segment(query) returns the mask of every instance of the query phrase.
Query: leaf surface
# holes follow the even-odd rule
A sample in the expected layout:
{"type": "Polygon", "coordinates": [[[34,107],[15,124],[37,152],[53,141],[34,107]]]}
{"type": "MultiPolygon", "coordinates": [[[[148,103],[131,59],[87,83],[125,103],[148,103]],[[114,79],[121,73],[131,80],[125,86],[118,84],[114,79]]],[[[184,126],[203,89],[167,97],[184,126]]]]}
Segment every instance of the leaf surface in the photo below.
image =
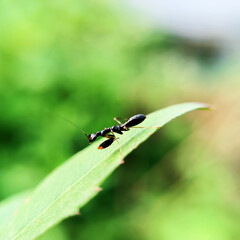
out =
{"type": "MultiPolygon", "coordinates": [[[[13,216],[9,219],[7,223],[0,225],[0,240],[25,240],[34,239],[49,228],[66,218],[73,215],[77,214],[80,208],[85,204],[99,192],[99,184],[116,168],[121,164],[122,159],[119,150],[119,145],[115,142],[110,147],[103,150],[98,150],[97,147],[103,140],[103,138],[90,145],[72,157],[46,177],[32,193],[28,199],[24,201],[13,216]]],[[[183,103],[165,108],[149,114],[145,120],[138,126],[153,127],[161,127],[173,119],[185,113],[198,109],[207,109],[208,105],[201,103],[183,103]]],[[[134,150],[138,145],[144,141],[158,129],[150,128],[132,128],[130,131],[126,132],[121,136],[119,136],[119,141],[122,149],[122,153],[124,157],[134,150]]]]}
{"type": "Polygon", "coordinates": [[[0,203],[0,230],[1,228],[1,227],[8,223],[9,219],[11,219],[14,214],[16,214],[19,207],[27,198],[29,194],[29,192],[22,192],[22,193],[14,195],[14,196],[8,198],[0,203]]]}

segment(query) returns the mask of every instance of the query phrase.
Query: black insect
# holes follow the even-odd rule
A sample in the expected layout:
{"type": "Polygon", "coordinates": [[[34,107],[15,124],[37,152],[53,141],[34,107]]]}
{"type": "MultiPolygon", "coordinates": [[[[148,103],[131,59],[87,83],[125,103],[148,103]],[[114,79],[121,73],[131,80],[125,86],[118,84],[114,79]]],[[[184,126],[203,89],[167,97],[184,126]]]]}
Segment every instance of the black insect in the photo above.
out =
{"type": "Polygon", "coordinates": [[[120,153],[123,159],[123,157],[122,152],[120,144],[117,139],[118,139],[115,135],[114,133],[123,134],[123,131],[129,131],[131,127],[132,128],[160,128],[158,127],[134,127],[144,121],[147,117],[143,114],[137,114],[128,119],[125,123],[120,123],[119,118],[115,118],[113,119],[119,123],[120,124],[105,129],[96,133],[88,134],[90,135],[87,134],[82,130],[74,123],[68,119],[60,115],[59,116],[66,120],[74,125],[79,128],[79,129],[88,139],[90,144],[95,141],[98,137],[103,137],[108,138],[98,146],[98,149],[104,149],[108,147],[116,140],[119,145],[120,149],[120,153]]]}
{"type": "Polygon", "coordinates": [[[119,118],[115,118],[113,119],[119,123],[119,124],[105,129],[96,133],[91,133],[93,134],[88,135],[85,133],[84,133],[87,137],[89,141],[90,144],[95,141],[98,137],[103,137],[108,138],[107,140],[102,143],[98,146],[98,149],[103,149],[109,147],[116,139],[117,143],[118,141],[114,133],[123,134],[123,131],[129,131],[131,127],[133,127],[139,124],[145,120],[146,116],[143,114],[137,114],[139,115],[135,115],[128,119],[125,123],[121,123],[118,119],[119,118]]]}

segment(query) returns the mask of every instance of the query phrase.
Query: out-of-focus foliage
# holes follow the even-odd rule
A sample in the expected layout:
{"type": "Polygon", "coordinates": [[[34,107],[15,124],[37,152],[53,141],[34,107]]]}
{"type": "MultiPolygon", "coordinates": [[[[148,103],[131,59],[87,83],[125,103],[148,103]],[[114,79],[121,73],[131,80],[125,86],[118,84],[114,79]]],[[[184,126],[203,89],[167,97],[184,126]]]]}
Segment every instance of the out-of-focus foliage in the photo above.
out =
{"type": "Polygon", "coordinates": [[[141,26],[139,19],[131,17],[131,13],[106,1],[12,1],[2,0],[0,4],[0,112],[0,199],[29,188],[35,187],[48,173],[70,156],[89,143],[80,131],[57,115],[63,115],[76,123],[86,132],[91,133],[113,124],[112,117],[117,116],[128,117],[137,113],[146,113],[171,104],[187,101],[200,101],[213,103],[216,110],[211,112],[186,117],[170,124],[152,139],[151,143],[146,143],[126,159],[126,163],[104,183],[102,193],[81,210],[81,215],[67,220],[40,237],[41,240],[56,239],[64,240],[73,239],[164,239],[168,240],[183,239],[209,239],[214,240],[237,239],[240,235],[238,223],[240,219],[239,192],[239,137],[240,133],[239,122],[240,118],[239,95],[239,59],[224,59],[215,48],[199,48],[162,33],[141,26]]]}

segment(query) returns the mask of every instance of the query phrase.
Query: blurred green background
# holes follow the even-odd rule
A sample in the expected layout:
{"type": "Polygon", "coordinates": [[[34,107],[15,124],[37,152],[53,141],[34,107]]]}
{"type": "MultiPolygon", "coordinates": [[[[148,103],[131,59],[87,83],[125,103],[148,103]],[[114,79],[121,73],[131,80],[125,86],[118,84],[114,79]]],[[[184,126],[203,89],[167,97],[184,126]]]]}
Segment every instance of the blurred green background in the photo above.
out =
{"type": "Polygon", "coordinates": [[[239,79],[240,75],[239,56],[236,52],[227,54],[216,42],[193,41],[145,23],[141,15],[136,14],[124,4],[113,1],[64,1],[28,1],[2,0],[0,4],[0,192],[1,200],[21,191],[33,188],[54,169],[75,153],[88,145],[87,139],[77,128],[58,116],[64,116],[78,125],[89,134],[112,125],[114,116],[129,117],[138,113],[146,114],[169,105],[189,101],[199,101],[213,104],[214,110],[193,112],[170,123],[126,158],[126,163],[114,172],[102,185],[103,191],[80,210],[81,215],[69,218],[42,235],[38,240],[102,239],[131,240],[182,240],[230,240],[240,239],[240,194],[239,190],[240,152],[239,144],[240,128],[240,107],[239,103],[240,87],[239,79]]]}

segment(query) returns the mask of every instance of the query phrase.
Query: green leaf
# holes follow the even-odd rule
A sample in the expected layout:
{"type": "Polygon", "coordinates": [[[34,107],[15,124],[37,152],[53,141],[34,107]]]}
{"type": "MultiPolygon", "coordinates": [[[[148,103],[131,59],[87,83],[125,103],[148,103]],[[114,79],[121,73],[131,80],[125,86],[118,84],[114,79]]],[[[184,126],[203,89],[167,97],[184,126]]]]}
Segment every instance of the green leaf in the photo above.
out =
{"type": "MultiPolygon", "coordinates": [[[[78,214],[79,208],[85,204],[99,192],[99,185],[114,169],[120,165],[122,160],[119,151],[119,147],[116,142],[111,146],[103,150],[98,150],[97,147],[103,141],[102,139],[87,147],[75,155],[54,171],[39,185],[28,199],[20,207],[11,219],[0,230],[0,240],[10,240],[27,240],[35,238],[48,229],[65,218],[73,215],[78,214]]],[[[168,107],[150,114],[147,117],[139,126],[152,127],[154,126],[161,127],[168,122],[177,117],[192,110],[208,108],[207,104],[197,103],[185,103],[168,107]]],[[[140,129],[134,128],[119,137],[119,141],[122,149],[122,153],[124,157],[134,150],[138,145],[144,141],[157,130],[152,128],[140,129]]]]}
{"type": "Polygon", "coordinates": [[[12,217],[15,213],[16,214],[19,207],[27,198],[29,194],[29,192],[22,192],[24,193],[17,194],[13,196],[8,198],[0,203],[0,230],[1,228],[1,227],[8,223],[8,222],[12,217]]]}

